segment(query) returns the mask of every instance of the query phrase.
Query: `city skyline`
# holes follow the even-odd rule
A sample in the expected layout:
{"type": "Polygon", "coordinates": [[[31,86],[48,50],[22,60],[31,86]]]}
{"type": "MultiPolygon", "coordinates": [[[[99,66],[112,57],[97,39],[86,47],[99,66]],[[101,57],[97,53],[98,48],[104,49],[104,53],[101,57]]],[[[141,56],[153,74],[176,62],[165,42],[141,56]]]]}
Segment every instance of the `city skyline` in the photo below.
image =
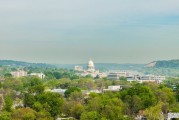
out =
{"type": "Polygon", "coordinates": [[[113,0],[109,1],[105,0],[101,0],[97,1],[93,0],[77,0],[73,1],[61,0],[62,1],[56,0],[52,1],[46,0],[41,0],[37,1],[33,0],[30,1],[10,0],[0,1],[0,13],[1,17],[0,22],[0,59],[7,59],[31,62],[39,62],[63,64],[85,63],[91,58],[96,63],[148,63],[157,60],[161,60],[178,59],[179,43],[179,0],[153,0],[149,1],[137,0],[135,2],[118,0],[113,0]]]}

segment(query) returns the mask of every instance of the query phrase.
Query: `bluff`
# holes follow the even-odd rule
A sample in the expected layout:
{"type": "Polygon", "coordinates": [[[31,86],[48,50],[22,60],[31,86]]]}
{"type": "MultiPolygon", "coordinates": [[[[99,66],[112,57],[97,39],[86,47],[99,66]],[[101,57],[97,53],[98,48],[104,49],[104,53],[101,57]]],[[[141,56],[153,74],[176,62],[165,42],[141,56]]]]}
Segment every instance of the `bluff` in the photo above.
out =
{"type": "Polygon", "coordinates": [[[166,60],[154,61],[146,65],[146,67],[150,67],[159,68],[166,68],[179,69],[179,60],[177,59],[175,60],[166,60]]]}

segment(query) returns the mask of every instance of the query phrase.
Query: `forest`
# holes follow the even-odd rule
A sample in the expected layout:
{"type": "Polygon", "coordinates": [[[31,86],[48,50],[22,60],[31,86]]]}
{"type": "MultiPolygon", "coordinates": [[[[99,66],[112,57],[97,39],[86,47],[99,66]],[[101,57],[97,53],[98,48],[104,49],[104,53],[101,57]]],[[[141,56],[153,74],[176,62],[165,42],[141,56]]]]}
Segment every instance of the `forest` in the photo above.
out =
{"type": "MultiPolygon", "coordinates": [[[[34,76],[29,76],[17,78],[13,78],[10,74],[5,74],[4,80],[0,84],[0,102],[1,110],[0,119],[3,120],[54,120],[58,118],[67,118],[73,120],[132,120],[140,115],[147,117],[148,120],[158,120],[163,118],[166,113],[171,112],[179,112],[179,87],[178,78],[169,78],[161,84],[151,83],[144,83],[140,84],[136,82],[129,83],[125,79],[117,80],[109,80],[106,78],[93,78],[89,76],[84,77],[80,77],[75,74],[75,71],[62,69],[54,69],[50,68],[43,70],[46,76],[44,80],[34,76]],[[131,87],[125,88],[119,91],[111,92],[113,91],[108,91],[100,93],[95,93],[85,94],[84,91],[93,90],[102,90],[106,88],[111,85],[127,85],[131,87]],[[51,92],[48,90],[57,89],[57,88],[66,89],[64,95],[57,93],[51,92]]],[[[38,71],[38,69],[29,69],[29,72],[38,71]]]]}

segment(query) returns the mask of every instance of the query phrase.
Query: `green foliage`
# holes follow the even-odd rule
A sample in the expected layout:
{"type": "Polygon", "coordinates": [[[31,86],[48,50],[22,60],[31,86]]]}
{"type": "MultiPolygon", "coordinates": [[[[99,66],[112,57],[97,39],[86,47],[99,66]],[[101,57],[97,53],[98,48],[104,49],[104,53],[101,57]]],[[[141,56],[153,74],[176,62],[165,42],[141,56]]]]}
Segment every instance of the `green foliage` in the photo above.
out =
{"type": "Polygon", "coordinates": [[[12,77],[12,74],[8,73],[4,74],[4,77],[12,77]]]}
{"type": "Polygon", "coordinates": [[[164,118],[164,116],[162,114],[162,109],[163,103],[161,102],[160,101],[157,105],[147,108],[144,113],[148,120],[163,120],[164,118]]]}
{"type": "Polygon", "coordinates": [[[6,78],[3,84],[2,85],[4,89],[8,89],[11,88],[12,90],[21,91],[23,88],[23,84],[20,80],[13,78],[6,78]]]}
{"type": "Polygon", "coordinates": [[[9,96],[5,96],[5,101],[4,99],[5,104],[3,108],[3,110],[8,111],[6,112],[11,112],[12,108],[13,102],[12,98],[9,96]]]}
{"type": "Polygon", "coordinates": [[[179,74],[179,69],[171,68],[159,68],[153,67],[151,68],[145,67],[138,72],[141,72],[145,74],[161,75],[168,76],[178,76],[179,74]]]}
{"type": "Polygon", "coordinates": [[[20,66],[27,67],[31,66],[32,67],[42,67],[51,68],[55,68],[55,66],[53,65],[41,63],[30,63],[18,61],[8,60],[0,60],[0,65],[5,66],[10,66],[19,67],[20,66]]]}
{"type": "Polygon", "coordinates": [[[133,114],[137,113],[140,109],[144,109],[149,107],[150,106],[154,105],[156,102],[156,97],[152,91],[148,86],[140,85],[142,84],[139,84],[135,85],[135,86],[128,89],[122,91],[121,94],[122,100],[126,102],[125,103],[129,106],[129,110],[132,111],[129,113],[133,114]]]}
{"type": "Polygon", "coordinates": [[[35,111],[39,112],[44,110],[43,107],[43,105],[39,102],[38,101],[34,103],[32,107],[35,111]]]}
{"type": "Polygon", "coordinates": [[[30,93],[40,94],[43,93],[45,88],[44,87],[43,85],[35,85],[37,86],[30,87],[28,90],[29,94],[30,93]]]}
{"type": "Polygon", "coordinates": [[[54,118],[52,118],[49,112],[45,111],[38,111],[40,112],[36,112],[36,116],[37,120],[54,120],[54,118]]]}
{"type": "Polygon", "coordinates": [[[94,79],[90,77],[80,77],[75,75],[74,71],[65,70],[61,69],[31,68],[26,67],[25,69],[30,72],[39,71],[44,71],[47,77],[43,80],[37,77],[30,77],[30,76],[18,78],[9,77],[5,77],[5,81],[2,85],[2,92],[4,92],[6,97],[4,99],[5,104],[2,112],[0,116],[0,119],[4,120],[17,119],[27,120],[31,119],[44,120],[52,120],[58,117],[73,117],[74,119],[89,120],[125,120],[134,119],[134,115],[135,116],[141,113],[141,111],[145,111],[145,115],[150,119],[159,119],[161,111],[166,114],[169,111],[174,112],[178,112],[179,107],[178,103],[179,99],[179,91],[178,78],[170,78],[160,85],[153,83],[146,83],[140,84],[127,82],[125,77],[120,80],[113,81],[106,78],[102,79],[98,78],[94,79]],[[95,90],[102,90],[106,88],[111,85],[122,85],[120,84],[132,86],[130,88],[126,88],[118,92],[104,92],[99,94],[97,93],[91,93],[88,95],[82,91],[95,90]],[[61,95],[57,93],[47,92],[50,89],[58,88],[67,89],[65,93],[65,98],[61,95]],[[20,108],[20,106],[13,109],[11,109],[13,103],[19,103],[23,101],[24,103],[24,107],[20,108]],[[156,117],[151,117],[155,115],[156,117]]]}
{"type": "Polygon", "coordinates": [[[179,112],[179,103],[174,103],[176,104],[173,104],[169,106],[171,111],[177,113],[175,112],[179,112]]]}
{"type": "Polygon", "coordinates": [[[84,111],[84,106],[80,103],[76,103],[78,104],[73,105],[73,108],[72,106],[70,110],[72,117],[73,117],[77,119],[79,119],[81,115],[84,111]]]}
{"type": "Polygon", "coordinates": [[[32,109],[28,108],[18,108],[20,109],[15,109],[17,110],[13,111],[12,116],[12,120],[35,120],[36,116],[35,114],[37,113],[32,109]]]}
{"type": "Polygon", "coordinates": [[[2,82],[0,82],[0,89],[3,87],[2,82]]]}
{"type": "Polygon", "coordinates": [[[99,120],[100,119],[100,115],[96,112],[98,111],[91,111],[89,112],[85,112],[81,115],[80,120],[99,120]]]}
{"type": "Polygon", "coordinates": [[[0,120],[11,120],[11,114],[12,113],[8,112],[5,111],[1,113],[0,116],[0,120]]]}
{"type": "Polygon", "coordinates": [[[168,61],[157,61],[155,67],[159,67],[168,68],[179,68],[179,60],[170,60],[168,61]]]}
{"type": "Polygon", "coordinates": [[[36,100],[34,95],[33,95],[29,93],[25,93],[24,96],[24,100],[23,100],[25,108],[26,107],[31,107],[31,109],[34,104],[36,100]]]}
{"type": "Polygon", "coordinates": [[[37,97],[37,101],[42,104],[44,109],[50,113],[52,117],[56,117],[57,115],[61,115],[62,111],[60,110],[63,108],[61,108],[63,104],[64,101],[62,96],[61,95],[57,93],[46,92],[41,94],[37,96],[35,97],[37,97]]]}
{"type": "Polygon", "coordinates": [[[69,97],[71,93],[76,92],[74,91],[81,92],[81,90],[79,88],[75,87],[71,87],[67,89],[64,94],[65,94],[65,97],[69,97]]]}
{"type": "Polygon", "coordinates": [[[43,84],[42,83],[41,79],[36,77],[32,77],[29,82],[31,87],[39,85],[43,84]]]}
{"type": "MultiPolygon", "coordinates": [[[[119,95],[115,95],[110,93],[106,93],[106,94],[99,95],[90,97],[88,101],[87,107],[86,110],[89,111],[95,111],[98,113],[87,113],[90,114],[96,114],[95,118],[96,117],[98,118],[100,117],[102,120],[102,118],[109,119],[113,120],[114,119],[122,120],[124,117],[122,108],[123,104],[123,103],[117,96],[119,95]],[[101,115],[99,116],[97,115],[101,115]]],[[[83,118],[88,117],[83,114],[82,115],[81,117],[83,118]]]]}
{"type": "Polygon", "coordinates": [[[33,76],[31,77],[25,77],[21,78],[21,80],[23,84],[24,89],[27,89],[34,86],[42,85],[43,83],[41,79],[37,77],[33,76]]]}
{"type": "Polygon", "coordinates": [[[52,117],[56,117],[56,116],[61,114],[62,113],[61,108],[62,110],[61,106],[62,107],[64,101],[61,95],[56,93],[46,92],[42,92],[44,93],[34,95],[29,93],[26,93],[24,99],[24,103],[25,107],[29,107],[32,108],[38,112],[45,111],[47,111],[52,117]]]}
{"type": "Polygon", "coordinates": [[[127,81],[127,78],[123,76],[122,75],[119,79],[119,80],[126,81],[127,81]]]}

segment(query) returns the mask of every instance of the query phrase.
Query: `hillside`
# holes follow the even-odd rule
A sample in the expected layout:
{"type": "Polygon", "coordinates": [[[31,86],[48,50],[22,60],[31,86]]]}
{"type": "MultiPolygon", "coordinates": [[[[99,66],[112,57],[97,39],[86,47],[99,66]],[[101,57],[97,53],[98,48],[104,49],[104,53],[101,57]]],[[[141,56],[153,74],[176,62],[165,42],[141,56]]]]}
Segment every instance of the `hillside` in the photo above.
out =
{"type": "MultiPolygon", "coordinates": [[[[160,75],[173,76],[178,76],[179,74],[179,60],[170,60],[166,61],[155,61],[145,65],[143,64],[126,64],[108,63],[95,63],[95,68],[98,70],[105,72],[111,70],[128,70],[137,71],[141,73],[148,74],[160,75]]],[[[83,66],[84,69],[87,69],[87,64],[55,64],[57,65],[42,63],[31,63],[19,61],[7,60],[0,60],[0,68],[0,72],[4,72],[3,67],[1,67],[2,66],[11,67],[9,68],[24,67],[37,68],[55,68],[70,69],[74,69],[74,66],[79,65],[79,66],[83,66]]]]}
{"type": "MultiPolygon", "coordinates": [[[[95,63],[95,68],[98,70],[102,71],[117,70],[138,70],[144,67],[144,64],[124,64],[110,63],[95,63]]],[[[74,66],[78,65],[79,66],[83,66],[84,69],[87,69],[87,64],[60,64],[56,66],[60,68],[74,69],[74,66]]]]}
{"type": "Polygon", "coordinates": [[[9,60],[0,60],[0,66],[6,66],[21,67],[41,67],[52,68],[56,66],[54,65],[43,63],[31,63],[19,61],[9,60]]]}
{"type": "Polygon", "coordinates": [[[148,64],[143,68],[141,72],[143,72],[145,74],[151,74],[158,75],[173,76],[179,76],[179,60],[162,60],[158,61],[154,61],[148,64]]]}
{"type": "Polygon", "coordinates": [[[148,64],[145,66],[148,67],[161,68],[166,68],[179,69],[179,60],[163,60],[161,61],[155,61],[148,64]]]}

